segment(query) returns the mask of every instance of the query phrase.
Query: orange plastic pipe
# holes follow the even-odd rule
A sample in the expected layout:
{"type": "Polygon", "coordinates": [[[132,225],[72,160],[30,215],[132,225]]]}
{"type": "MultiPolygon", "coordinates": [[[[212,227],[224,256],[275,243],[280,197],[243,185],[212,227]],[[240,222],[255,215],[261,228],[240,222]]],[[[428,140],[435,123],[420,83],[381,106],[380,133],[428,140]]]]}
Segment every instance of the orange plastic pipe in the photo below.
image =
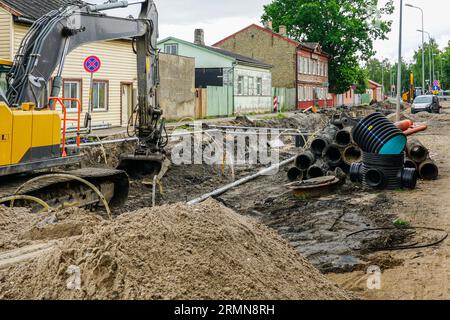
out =
{"type": "Polygon", "coordinates": [[[405,131],[409,129],[414,125],[413,121],[409,120],[405,120],[397,122],[396,121],[395,126],[398,128],[403,131],[405,131]]]}
{"type": "Polygon", "coordinates": [[[409,129],[405,131],[404,132],[405,135],[408,136],[412,135],[416,133],[424,131],[428,129],[428,126],[426,125],[419,125],[421,126],[414,127],[409,129]]]}

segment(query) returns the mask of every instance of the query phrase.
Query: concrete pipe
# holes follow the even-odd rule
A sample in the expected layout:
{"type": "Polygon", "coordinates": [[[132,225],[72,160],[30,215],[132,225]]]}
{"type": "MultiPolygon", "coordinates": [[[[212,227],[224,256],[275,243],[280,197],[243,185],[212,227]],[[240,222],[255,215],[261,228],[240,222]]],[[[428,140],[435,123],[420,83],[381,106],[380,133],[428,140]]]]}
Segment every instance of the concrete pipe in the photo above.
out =
{"type": "Polygon", "coordinates": [[[439,170],[436,164],[433,160],[429,159],[426,160],[419,165],[419,173],[420,177],[424,180],[435,180],[438,178],[439,174],[439,170]]]}
{"type": "Polygon", "coordinates": [[[295,164],[296,167],[301,170],[306,170],[313,165],[316,160],[316,156],[313,152],[309,151],[305,151],[305,152],[296,157],[295,164]]]}
{"type": "Polygon", "coordinates": [[[350,165],[354,163],[360,162],[362,158],[362,150],[356,145],[350,145],[343,151],[342,156],[344,163],[350,165]]]}
{"type": "Polygon", "coordinates": [[[335,137],[335,141],[338,146],[342,147],[346,147],[352,143],[351,129],[347,128],[339,131],[338,131],[335,137]]]}
{"type": "Polygon", "coordinates": [[[307,171],[307,179],[319,178],[320,177],[326,176],[327,173],[330,169],[329,165],[327,165],[322,159],[318,159],[315,164],[310,167],[307,171]]]}
{"type": "Polygon", "coordinates": [[[289,181],[293,182],[298,180],[302,180],[303,178],[303,171],[302,171],[296,167],[291,167],[293,168],[289,169],[287,174],[289,181]]]}
{"type": "Polygon", "coordinates": [[[327,164],[331,167],[336,167],[340,165],[343,162],[341,150],[338,145],[334,144],[331,144],[325,149],[323,154],[323,158],[327,164]]]}
{"type": "Polygon", "coordinates": [[[334,125],[329,125],[331,126],[328,126],[320,132],[317,136],[317,138],[312,141],[311,146],[311,151],[317,156],[322,157],[324,150],[331,144],[332,144],[338,131],[339,131],[339,128],[334,125]]]}
{"type": "Polygon", "coordinates": [[[416,169],[417,171],[418,167],[418,166],[416,162],[408,158],[406,158],[405,161],[404,165],[406,169],[407,168],[416,169]]]}
{"type": "Polygon", "coordinates": [[[411,139],[408,143],[406,148],[407,150],[407,154],[409,158],[417,163],[419,163],[423,162],[428,159],[429,153],[429,152],[427,148],[419,141],[415,139],[411,139]]]}

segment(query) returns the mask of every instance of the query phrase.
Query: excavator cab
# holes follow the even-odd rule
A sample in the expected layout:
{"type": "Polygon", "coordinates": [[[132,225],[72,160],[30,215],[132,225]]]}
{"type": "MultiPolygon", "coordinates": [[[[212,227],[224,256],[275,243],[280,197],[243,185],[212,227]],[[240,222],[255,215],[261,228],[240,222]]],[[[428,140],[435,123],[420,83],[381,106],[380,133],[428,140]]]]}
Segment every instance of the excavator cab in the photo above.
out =
{"type": "Polygon", "coordinates": [[[7,60],[0,59],[0,101],[5,101],[6,99],[5,94],[8,88],[7,83],[6,77],[7,75],[10,71],[13,63],[11,61],[7,60]]]}

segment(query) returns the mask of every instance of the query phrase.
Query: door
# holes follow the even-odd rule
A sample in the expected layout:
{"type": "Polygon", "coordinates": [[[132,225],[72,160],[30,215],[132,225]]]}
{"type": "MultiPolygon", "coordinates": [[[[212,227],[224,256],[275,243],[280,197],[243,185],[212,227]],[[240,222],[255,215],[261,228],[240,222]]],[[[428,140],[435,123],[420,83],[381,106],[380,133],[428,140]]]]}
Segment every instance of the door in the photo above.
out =
{"type": "MultiPolygon", "coordinates": [[[[130,83],[122,83],[121,86],[121,122],[122,126],[127,126],[133,113],[133,85],[130,83]]],[[[134,125],[134,122],[132,122],[131,125],[134,125]]]]}

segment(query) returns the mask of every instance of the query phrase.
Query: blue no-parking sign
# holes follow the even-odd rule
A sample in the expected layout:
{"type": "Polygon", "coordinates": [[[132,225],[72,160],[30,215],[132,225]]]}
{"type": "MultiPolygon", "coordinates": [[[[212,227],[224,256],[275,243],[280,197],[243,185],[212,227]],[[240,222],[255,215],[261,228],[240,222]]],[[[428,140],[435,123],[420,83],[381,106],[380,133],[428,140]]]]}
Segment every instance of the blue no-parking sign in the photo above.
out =
{"type": "Polygon", "coordinates": [[[91,56],[87,58],[86,59],[84,62],[84,67],[86,71],[90,73],[94,73],[98,72],[101,66],[101,60],[96,56],[91,56]]]}

